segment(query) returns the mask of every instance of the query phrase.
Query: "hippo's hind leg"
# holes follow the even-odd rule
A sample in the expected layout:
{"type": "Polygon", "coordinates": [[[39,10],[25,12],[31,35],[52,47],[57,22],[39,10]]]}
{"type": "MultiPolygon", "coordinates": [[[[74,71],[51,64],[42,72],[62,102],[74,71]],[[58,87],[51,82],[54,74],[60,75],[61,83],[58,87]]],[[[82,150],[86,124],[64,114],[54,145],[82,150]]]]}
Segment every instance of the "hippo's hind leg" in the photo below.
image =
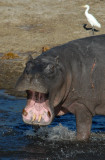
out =
{"type": "Polygon", "coordinates": [[[85,105],[81,104],[78,104],[78,102],[75,108],[76,123],[77,131],[77,139],[80,140],[88,140],[89,136],[90,136],[91,127],[92,123],[92,115],[89,111],[85,105]]]}

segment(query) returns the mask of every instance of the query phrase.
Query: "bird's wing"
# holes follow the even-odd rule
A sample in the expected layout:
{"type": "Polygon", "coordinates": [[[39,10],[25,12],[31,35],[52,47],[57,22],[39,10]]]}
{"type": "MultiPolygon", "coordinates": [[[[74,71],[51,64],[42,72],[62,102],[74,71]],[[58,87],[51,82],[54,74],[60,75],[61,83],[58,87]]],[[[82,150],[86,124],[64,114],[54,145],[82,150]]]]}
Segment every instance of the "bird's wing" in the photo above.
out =
{"type": "Polygon", "coordinates": [[[88,14],[87,19],[89,23],[93,26],[99,27],[100,29],[101,25],[100,24],[92,14],[88,14]]]}

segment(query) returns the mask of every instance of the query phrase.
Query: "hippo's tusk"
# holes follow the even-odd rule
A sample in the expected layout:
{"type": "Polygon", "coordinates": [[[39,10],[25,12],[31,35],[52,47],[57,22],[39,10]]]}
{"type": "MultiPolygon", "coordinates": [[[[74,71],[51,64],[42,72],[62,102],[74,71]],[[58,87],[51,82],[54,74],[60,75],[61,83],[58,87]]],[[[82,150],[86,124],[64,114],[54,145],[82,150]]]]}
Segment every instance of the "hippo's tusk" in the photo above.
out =
{"type": "Polygon", "coordinates": [[[38,122],[40,122],[42,117],[42,115],[39,115],[38,122]]]}
{"type": "Polygon", "coordinates": [[[48,110],[47,114],[50,119],[51,115],[51,114],[48,110]]]}
{"type": "Polygon", "coordinates": [[[28,114],[24,108],[22,114],[25,116],[29,115],[28,114]]]}
{"type": "Polygon", "coordinates": [[[34,113],[32,120],[32,122],[35,121],[36,117],[36,115],[34,113]]]}

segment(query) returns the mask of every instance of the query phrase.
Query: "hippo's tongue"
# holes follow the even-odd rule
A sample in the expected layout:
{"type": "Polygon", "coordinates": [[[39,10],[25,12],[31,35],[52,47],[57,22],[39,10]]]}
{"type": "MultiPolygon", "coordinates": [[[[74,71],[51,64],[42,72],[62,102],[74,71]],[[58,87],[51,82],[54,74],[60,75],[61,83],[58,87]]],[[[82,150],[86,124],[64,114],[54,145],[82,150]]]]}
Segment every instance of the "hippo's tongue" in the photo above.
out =
{"type": "Polygon", "coordinates": [[[44,125],[44,123],[49,122],[51,117],[51,113],[49,107],[48,108],[48,103],[47,94],[35,92],[31,92],[32,94],[30,99],[28,100],[26,108],[23,111],[23,119],[24,121],[29,123],[31,124],[35,124],[44,125]]]}

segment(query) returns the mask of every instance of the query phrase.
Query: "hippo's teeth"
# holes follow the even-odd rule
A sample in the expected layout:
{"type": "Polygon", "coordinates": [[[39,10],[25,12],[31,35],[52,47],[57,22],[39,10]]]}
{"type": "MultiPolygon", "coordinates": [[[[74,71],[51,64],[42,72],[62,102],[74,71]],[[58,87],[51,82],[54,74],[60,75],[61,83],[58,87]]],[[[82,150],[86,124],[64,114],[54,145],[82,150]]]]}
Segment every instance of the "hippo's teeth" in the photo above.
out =
{"type": "Polygon", "coordinates": [[[40,122],[42,117],[42,115],[39,115],[38,122],[40,122]]]}
{"type": "Polygon", "coordinates": [[[35,121],[36,117],[35,113],[32,118],[32,122],[35,121]]]}

